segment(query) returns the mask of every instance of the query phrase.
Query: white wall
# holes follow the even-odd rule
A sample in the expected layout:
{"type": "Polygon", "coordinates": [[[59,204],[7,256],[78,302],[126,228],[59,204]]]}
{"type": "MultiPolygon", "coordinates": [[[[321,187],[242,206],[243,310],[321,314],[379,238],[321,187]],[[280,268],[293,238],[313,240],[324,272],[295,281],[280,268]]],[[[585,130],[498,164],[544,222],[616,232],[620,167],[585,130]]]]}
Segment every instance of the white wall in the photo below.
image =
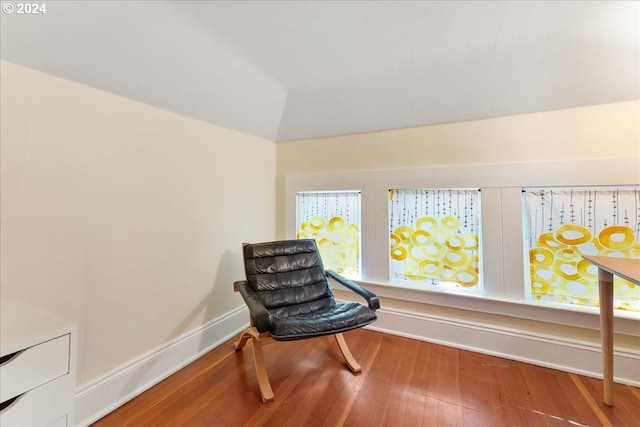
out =
{"type": "Polygon", "coordinates": [[[243,306],[240,296],[232,292],[232,281],[243,278],[240,250],[242,242],[274,239],[275,233],[275,143],[270,141],[211,125],[2,61],[1,78],[1,290],[62,315],[80,324],[78,387],[91,382],[138,357],[243,306]]]}

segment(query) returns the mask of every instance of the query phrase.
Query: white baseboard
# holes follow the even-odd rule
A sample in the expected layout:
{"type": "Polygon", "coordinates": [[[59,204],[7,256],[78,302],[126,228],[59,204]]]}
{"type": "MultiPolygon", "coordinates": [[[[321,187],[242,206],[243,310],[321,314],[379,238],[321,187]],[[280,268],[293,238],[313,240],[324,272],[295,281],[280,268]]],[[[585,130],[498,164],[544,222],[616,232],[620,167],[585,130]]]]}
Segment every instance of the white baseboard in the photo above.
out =
{"type": "Polygon", "coordinates": [[[199,329],[176,339],[105,375],[96,381],[78,390],[76,394],[75,418],[77,426],[88,426],[112,411],[229,339],[248,326],[248,309],[243,306],[210,322],[199,329]]]}
{"type": "MultiPolygon", "coordinates": [[[[597,378],[602,378],[602,355],[600,342],[564,338],[551,335],[493,325],[473,323],[453,318],[389,309],[381,309],[377,311],[378,321],[367,327],[373,330],[486,354],[597,378]]],[[[625,348],[615,343],[614,348],[614,382],[640,387],[640,348],[625,348]]]]}
{"type": "MultiPolygon", "coordinates": [[[[559,338],[555,336],[499,326],[473,323],[453,318],[389,309],[379,309],[377,322],[367,327],[373,330],[519,361],[602,379],[601,352],[600,343],[581,340],[559,338]]],[[[177,339],[104,376],[100,379],[78,390],[76,397],[76,419],[78,427],[89,425],[235,335],[248,325],[248,313],[246,307],[241,307],[205,325],[200,329],[177,339]]],[[[614,353],[614,370],[616,382],[640,387],[640,350],[616,346],[614,353]]]]}

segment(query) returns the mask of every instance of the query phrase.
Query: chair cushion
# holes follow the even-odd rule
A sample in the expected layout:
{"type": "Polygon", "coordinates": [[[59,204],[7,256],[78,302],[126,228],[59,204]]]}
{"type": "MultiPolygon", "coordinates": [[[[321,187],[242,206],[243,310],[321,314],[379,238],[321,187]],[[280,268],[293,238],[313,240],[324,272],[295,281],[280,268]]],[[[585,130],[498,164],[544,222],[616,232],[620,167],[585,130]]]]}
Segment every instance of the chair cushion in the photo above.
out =
{"type": "Polygon", "coordinates": [[[293,340],[338,333],[364,326],[378,319],[373,309],[355,302],[336,303],[315,241],[311,239],[294,240],[249,244],[243,245],[243,251],[247,286],[242,288],[240,292],[250,292],[268,312],[268,318],[256,324],[260,332],[268,332],[275,340],[293,340]]]}
{"type": "Polygon", "coordinates": [[[364,326],[376,320],[377,316],[374,311],[361,304],[352,302],[338,303],[328,308],[317,310],[311,313],[294,316],[288,316],[286,312],[276,310],[272,310],[272,319],[270,333],[274,339],[283,341],[301,339],[338,333],[364,326]]]}
{"type": "Polygon", "coordinates": [[[243,252],[247,280],[254,291],[270,291],[285,288],[302,286],[326,280],[324,269],[315,241],[307,239],[305,240],[295,240],[248,244],[243,247],[243,252]]]}
{"type": "Polygon", "coordinates": [[[249,285],[267,309],[271,309],[298,305],[308,312],[309,305],[315,307],[310,311],[333,306],[333,297],[315,241],[311,240],[291,240],[287,241],[270,242],[244,245],[244,260],[246,277],[249,285]]]}

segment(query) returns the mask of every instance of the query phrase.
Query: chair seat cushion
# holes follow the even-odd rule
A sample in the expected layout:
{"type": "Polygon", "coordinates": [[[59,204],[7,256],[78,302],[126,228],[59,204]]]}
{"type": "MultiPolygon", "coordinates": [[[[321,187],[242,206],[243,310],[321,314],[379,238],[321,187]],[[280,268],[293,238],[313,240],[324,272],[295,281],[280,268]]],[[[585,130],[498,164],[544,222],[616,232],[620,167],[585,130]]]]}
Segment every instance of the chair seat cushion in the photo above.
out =
{"type": "Polygon", "coordinates": [[[271,322],[270,335],[275,339],[284,341],[301,339],[331,334],[339,333],[364,326],[376,320],[377,316],[373,310],[361,304],[354,302],[348,302],[344,303],[338,303],[331,307],[317,311],[312,313],[299,316],[293,316],[283,317],[273,316],[271,322]]]}

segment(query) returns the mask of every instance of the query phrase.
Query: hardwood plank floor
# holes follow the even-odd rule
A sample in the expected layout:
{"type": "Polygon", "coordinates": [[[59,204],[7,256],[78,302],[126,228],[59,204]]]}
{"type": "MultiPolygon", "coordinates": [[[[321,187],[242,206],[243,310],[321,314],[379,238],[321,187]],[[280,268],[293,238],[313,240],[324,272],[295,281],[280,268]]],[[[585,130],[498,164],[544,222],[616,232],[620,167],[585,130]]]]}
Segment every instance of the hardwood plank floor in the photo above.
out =
{"type": "Polygon", "coordinates": [[[95,423],[94,427],[156,426],[168,427],[190,426],[290,426],[294,427],[433,426],[505,426],[516,427],[573,426],[605,426],[640,427],[640,389],[620,384],[614,384],[615,407],[604,406],[601,380],[513,361],[368,330],[362,329],[344,334],[352,352],[363,368],[362,374],[353,375],[346,367],[333,336],[293,342],[266,341],[263,348],[275,399],[273,403],[261,404],[249,343],[242,352],[235,352],[230,340],[95,423]]]}

